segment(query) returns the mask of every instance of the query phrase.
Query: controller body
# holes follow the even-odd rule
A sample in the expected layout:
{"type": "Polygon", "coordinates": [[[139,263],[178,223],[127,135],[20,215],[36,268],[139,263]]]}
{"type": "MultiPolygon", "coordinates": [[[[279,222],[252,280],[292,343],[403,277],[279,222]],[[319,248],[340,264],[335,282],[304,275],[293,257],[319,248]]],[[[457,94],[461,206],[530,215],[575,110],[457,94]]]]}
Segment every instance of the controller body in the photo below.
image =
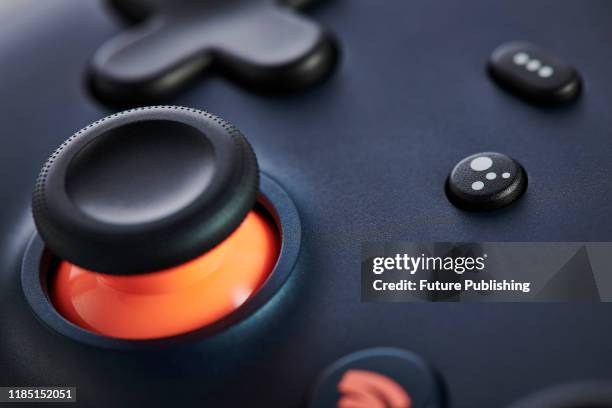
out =
{"type": "Polygon", "coordinates": [[[36,175],[47,156],[73,132],[116,110],[96,100],[88,88],[85,70],[98,46],[127,26],[105,2],[95,1],[59,0],[52,2],[9,2],[6,10],[0,10],[1,130],[0,192],[3,198],[0,222],[0,385],[68,385],[80,388],[79,401],[87,406],[246,406],[293,407],[305,403],[318,375],[337,358],[361,349],[384,346],[411,350],[429,361],[439,372],[450,407],[504,407],[538,389],[565,382],[612,378],[612,304],[566,303],[366,303],[360,299],[360,244],[372,241],[610,241],[612,237],[612,110],[611,5],[606,1],[559,2],[554,0],[498,2],[483,0],[390,1],[338,0],[319,2],[307,15],[335,33],[342,53],[331,78],[302,93],[274,95],[255,94],[217,75],[193,83],[170,100],[173,104],[211,111],[236,125],[251,141],[262,171],[281,185],[296,205],[301,221],[301,252],[286,284],[265,306],[239,324],[196,342],[158,350],[119,351],[88,346],[54,333],[35,317],[24,298],[19,279],[23,254],[34,230],[29,203],[36,175]],[[544,46],[575,65],[584,80],[582,96],[570,104],[549,107],[530,104],[498,87],[487,74],[486,61],[495,46],[510,40],[527,40],[544,46]],[[458,161],[474,152],[499,151],[520,161],[530,181],[523,198],[507,208],[481,213],[467,212],[452,205],[444,194],[447,174],[458,161]]]}

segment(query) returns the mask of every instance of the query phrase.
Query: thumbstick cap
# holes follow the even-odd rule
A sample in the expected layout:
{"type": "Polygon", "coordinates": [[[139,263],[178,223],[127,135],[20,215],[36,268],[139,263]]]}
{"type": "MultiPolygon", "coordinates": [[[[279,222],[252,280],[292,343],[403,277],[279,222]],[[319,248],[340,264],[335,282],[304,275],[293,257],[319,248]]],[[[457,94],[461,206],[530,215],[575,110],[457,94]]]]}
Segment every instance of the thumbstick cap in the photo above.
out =
{"type": "Polygon", "coordinates": [[[234,127],[218,117],[205,112],[187,108],[162,106],[133,109],[104,118],[86,127],[71,137],[56,150],[44,165],[37,180],[32,203],[34,219],[38,230],[50,251],[59,257],[86,269],[111,274],[137,274],[165,269],[193,259],[216,246],[238,227],[255,203],[259,179],[256,158],[245,137],[234,127]]]}

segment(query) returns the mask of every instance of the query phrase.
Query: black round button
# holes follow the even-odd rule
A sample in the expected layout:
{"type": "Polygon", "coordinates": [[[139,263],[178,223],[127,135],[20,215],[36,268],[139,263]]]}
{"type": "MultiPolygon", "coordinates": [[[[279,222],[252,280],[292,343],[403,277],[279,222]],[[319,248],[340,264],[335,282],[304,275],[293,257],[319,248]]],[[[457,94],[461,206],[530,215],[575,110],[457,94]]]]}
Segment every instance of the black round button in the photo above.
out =
{"type": "Polygon", "coordinates": [[[576,383],[563,385],[551,388],[538,392],[519,401],[511,405],[511,408],[612,408],[612,382],[608,381],[590,381],[588,382],[576,383]]]}
{"type": "Polygon", "coordinates": [[[216,116],[197,110],[179,107],[148,107],[126,111],[104,118],[83,129],[68,139],[48,160],[41,170],[33,196],[33,215],[39,233],[54,254],[77,265],[94,271],[115,274],[134,274],[164,269],[195,258],[224,240],[242,221],[255,202],[259,177],[256,158],[245,137],[234,127],[216,116]]]}
{"type": "Polygon", "coordinates": [[[444,406],[442,388],[438,377],[428,363],[419,356],[409,351],[391,348],[374,348],[360,351],[341,358],[326,369],[317,381],[309,402],[310,408],[345,407],[362,407],[417,408],[438,408],[444,406]]]}
{"type": "Polygon", "coordinates": [[[518,199],[525,192],[527,185],[527,176],[521,165],[510,157],[499,153],[487,152],[472,155],[460,161],[452,170],[447,180],[446,187],[447,196],[454,205],[467,210],[489,210],[499,208],[507,205],[518,199]]]}

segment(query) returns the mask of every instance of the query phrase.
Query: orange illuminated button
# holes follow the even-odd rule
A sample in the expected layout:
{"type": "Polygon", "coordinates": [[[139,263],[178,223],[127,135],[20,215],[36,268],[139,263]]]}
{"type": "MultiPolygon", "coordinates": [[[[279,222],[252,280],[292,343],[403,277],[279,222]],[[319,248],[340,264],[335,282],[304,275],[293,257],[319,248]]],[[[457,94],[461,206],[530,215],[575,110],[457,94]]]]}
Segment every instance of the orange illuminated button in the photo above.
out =
{"type": "Polygon", "coordinates": [[[241,225],[224,241],[200,257],[179,266],[152,273],[136,275],[110,275],[89,271],[65,261],[61,262],[50,282],[51,301],[62,316],[81,327],[99,334],[122,339],[153,339],[186,333],[213,323],[234,311],[253,295],[271,273],[278,257],[280,244],[278,232],[273,222],[258,211],[252,210],[241,225]]]}
{"type": "Polygon", "coordinates": [[[418,355],[407,350],[381,347],[367,349],[351,353],[334,362],[323,371],[312,390],[309,402],[309,408],[329,407],[346,408],[441,408],[446,406],[439,377],[430,364],[418,355]]]}
{"type": "Polygon", "coordinates": [[[342,396],[337,404],[337,408],[358,408],[362,407],[377,408],[412,408],[412,401],[406,390],[399,384],[391,378],[387,376],[373,371],[357,369],[352,369],[345,372],[338,385],[338,390],[342,396]]]}

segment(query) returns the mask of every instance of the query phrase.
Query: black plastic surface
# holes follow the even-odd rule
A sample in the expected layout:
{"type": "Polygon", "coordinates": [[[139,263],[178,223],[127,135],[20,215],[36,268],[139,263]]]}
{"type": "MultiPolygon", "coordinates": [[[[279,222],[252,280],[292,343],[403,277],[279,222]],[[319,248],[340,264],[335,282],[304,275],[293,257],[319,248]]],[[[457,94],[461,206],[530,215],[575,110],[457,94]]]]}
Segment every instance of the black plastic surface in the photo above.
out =
{"type": "Polygon", "coordinates": [[[341,357],[366,347],[391,346],[414,351],[438,368],[448,387],[449,405],[455,408],[504,407],[540,389],[568,382],[612,378],[612,304],[361,303],[360,296],[360,246],[363,241],[612,241],[612,136],[612,46],[612,2],[605,0],[561,1],[421,0],[327,0],[308,12],[311,18],[336,31],[344,54],[337,71],[323,84],[296,95],[265,97],[245,91],[220,77],[192,83],[172,103],[208,110],[236,124],[254,146],[261,169],[279,182],[295,202],[302,220],[302,251],[288,282],[264,308],[228,330],[189,345],[156,352],[127,353],[84,346],[43,326],[28,306],[19,284],[23,251],[34,230],[29,205],[33,183],[42,162],[71,132],[111,112],[96,101],[82,84],[88,61],[100,44],[125,30],[102,2],[95,0],[21,0],[3,8],[0,30],[2,152],[0,185],[3,201],[0,228],[0,384],[78,385],[80,402],[88,407],[178,406],[299,407],[323,369],[341,357]],[[583,94],[573,103],[552,107],[532,106],[502,89],[489,78],[484,67],[493,48],[515,38],[526,38],[578,66],[583,79],[583,94]],[[486,213],[461,211],[448,201],[443,186],[451,168],[462,158],[479,151],[499,151],[519,161],[529,174],[529,191],[511,206],[486,213]]]}
{"type": "Polygon", "coordinates": [[[105,43],[94,55],[91,66],[91,82],[94,92],[103,100],[112,104],[152,103],[174,93],[204,72],[214,69],[251,88],[267,92],[284,92],[306,88],[318,82],[329,74],[337,59],[337,48],[333,37],[309,19],[297,15],[290,7],[304,6],[303,2],[283,4],[274,0],[114,0],[112,3],[134,20],[145,20],[105,43]]]}
{"type": "Polygon", "coordinates": [[[246,139],[236,128],[216,116],[197,110],[178,107],[147,107],[122,112],[102,119],[84,128],[62,144],[44,165],[38,178],[33,196],[32,209],[37,228],[50,250],[57,256],[87,269],[112,274],[130,274],[161,270],[195,258],[223,241],[243,220],[255,203],[259,177],[256,158],[246,139]]]}

